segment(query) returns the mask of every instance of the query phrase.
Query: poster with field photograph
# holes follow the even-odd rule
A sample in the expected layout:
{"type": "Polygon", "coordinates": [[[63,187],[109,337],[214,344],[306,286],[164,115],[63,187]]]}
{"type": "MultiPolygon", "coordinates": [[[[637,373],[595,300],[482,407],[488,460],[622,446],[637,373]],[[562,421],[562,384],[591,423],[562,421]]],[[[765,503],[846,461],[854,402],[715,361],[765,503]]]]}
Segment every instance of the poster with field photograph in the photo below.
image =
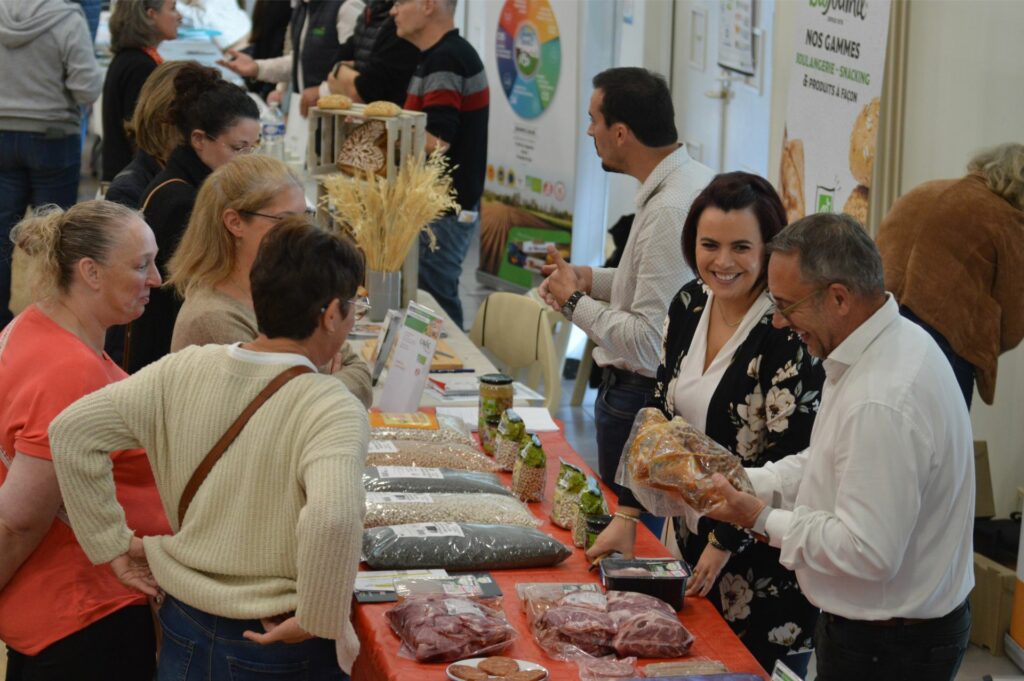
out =
{"type": "Polygon", "coordinates": [[[500,280],[503,286],[525,289],[531,288],[548,258],[547,245],[554,245],[567,260],[570,256],[575,165],[575,136],[566,132],[577,129],[577,72],[575,54],[578,32],[578,4],[573,0],[507,0],[488,3],[487,27],[493,27],[493,50],[484,61],[491,90],[487,170],[480,217],[481,231],[480,271],[500,280]]]}
{"type": "Polygon", "coordinates": [[[887,0],[800,0],[794,49],[789,57],[793,60],[787,104],[786,127],[782,150],[779,188],[790,222],[809,214],[820,212],[846,212],[864,224],[867,218],[876,147],[891,2],[887,0]]]}

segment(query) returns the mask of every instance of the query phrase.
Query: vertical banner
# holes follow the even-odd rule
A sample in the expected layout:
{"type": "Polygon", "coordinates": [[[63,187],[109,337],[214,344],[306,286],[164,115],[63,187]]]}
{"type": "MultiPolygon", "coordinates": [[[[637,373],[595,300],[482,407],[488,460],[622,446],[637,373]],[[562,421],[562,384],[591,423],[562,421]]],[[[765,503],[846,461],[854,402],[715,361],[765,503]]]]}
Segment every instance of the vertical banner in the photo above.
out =
{"type": "Polygon", "coordinates": [[[481,236],[480,273],[499,279],[501,284],[524,289],[532,287],[534,276],[547,261],[547,244],[554,244],[566,260],[570,257],[576,151],[574,130],[578,127],[576,48],[578,44],[578,6],[576,0],[507,0],[488,3],[486,21],[493,50],[484,61],[491,92],[487,167],[484,196],[481,207],[481,236]]]}
{"type": "Polygon", "coordinates": [[[797,18],[796,39],[787,105],[786,124],[780,171],[780,191],[790,223],[812,212],[846,212],[864,224],[867,218],[876,144],[891,2],[887,0],[801,0],[797,18]]]}

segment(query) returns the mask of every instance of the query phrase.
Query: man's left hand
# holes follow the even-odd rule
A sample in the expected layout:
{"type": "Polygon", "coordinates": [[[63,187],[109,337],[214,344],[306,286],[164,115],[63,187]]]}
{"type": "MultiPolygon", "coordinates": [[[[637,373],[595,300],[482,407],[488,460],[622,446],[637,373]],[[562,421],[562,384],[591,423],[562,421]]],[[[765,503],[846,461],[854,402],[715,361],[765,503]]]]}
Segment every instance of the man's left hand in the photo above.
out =
{"type": "Polygon", "coordinates": [[[750,494],[738,491],[721,473],[716,473],[711,477],[716,491],[725,499],[723,503],[708,511],[705,515],[714,519],[730,523],[745,528],[752,528],[758,516],[766,504],[758,498],[750,494]]]}
{"type": "Polygon", "coordinates": [[[300,114],[303,118],[308,117],[308,112],[310,108],[315,107],[320,95],[319,90],[319,86],[313,86],[304,89],[301,94],[300,107],[300,114]]]}

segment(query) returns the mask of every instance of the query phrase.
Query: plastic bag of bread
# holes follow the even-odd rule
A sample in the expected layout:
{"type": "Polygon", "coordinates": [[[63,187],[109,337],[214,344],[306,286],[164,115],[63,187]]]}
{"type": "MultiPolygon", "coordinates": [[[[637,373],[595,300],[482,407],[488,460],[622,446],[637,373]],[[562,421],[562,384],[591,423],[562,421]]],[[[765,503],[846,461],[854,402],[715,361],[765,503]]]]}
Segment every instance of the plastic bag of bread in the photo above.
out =
{"type": "Polygon", "coordinates": [[[753,493],[753,488],[739,458],[679,417],[667,420],[661,411],[655,408],[644,408],[637,415],[622,455],[616,477],[616,482],[631,489],[650,514],[666,516],[684,515],[689,509],[704,515],[724,501],[714,487],[711,478],[714,473],[721,473],[740,491],[753,493]]]}

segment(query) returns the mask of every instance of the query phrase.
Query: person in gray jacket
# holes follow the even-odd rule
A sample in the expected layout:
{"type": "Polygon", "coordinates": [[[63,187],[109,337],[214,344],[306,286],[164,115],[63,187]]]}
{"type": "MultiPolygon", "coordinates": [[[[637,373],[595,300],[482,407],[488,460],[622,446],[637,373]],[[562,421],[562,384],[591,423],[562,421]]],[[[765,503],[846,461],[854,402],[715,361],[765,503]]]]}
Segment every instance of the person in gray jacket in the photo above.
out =
{"type": "Polygon", "coordinates": [[[12,243],[9,238],[11,228],[23,217],[28,206],[55,204],[67,210],[77,199],[81,160],[80,106],[93,103],[102,91],[103,75],[97,62],[85,15],[79,5],[63,0],[19,0],[15,2],[0,1],[0,92],[4,93],[0,101],[0,329],[13,318],[10,309],[12,243]]]}

